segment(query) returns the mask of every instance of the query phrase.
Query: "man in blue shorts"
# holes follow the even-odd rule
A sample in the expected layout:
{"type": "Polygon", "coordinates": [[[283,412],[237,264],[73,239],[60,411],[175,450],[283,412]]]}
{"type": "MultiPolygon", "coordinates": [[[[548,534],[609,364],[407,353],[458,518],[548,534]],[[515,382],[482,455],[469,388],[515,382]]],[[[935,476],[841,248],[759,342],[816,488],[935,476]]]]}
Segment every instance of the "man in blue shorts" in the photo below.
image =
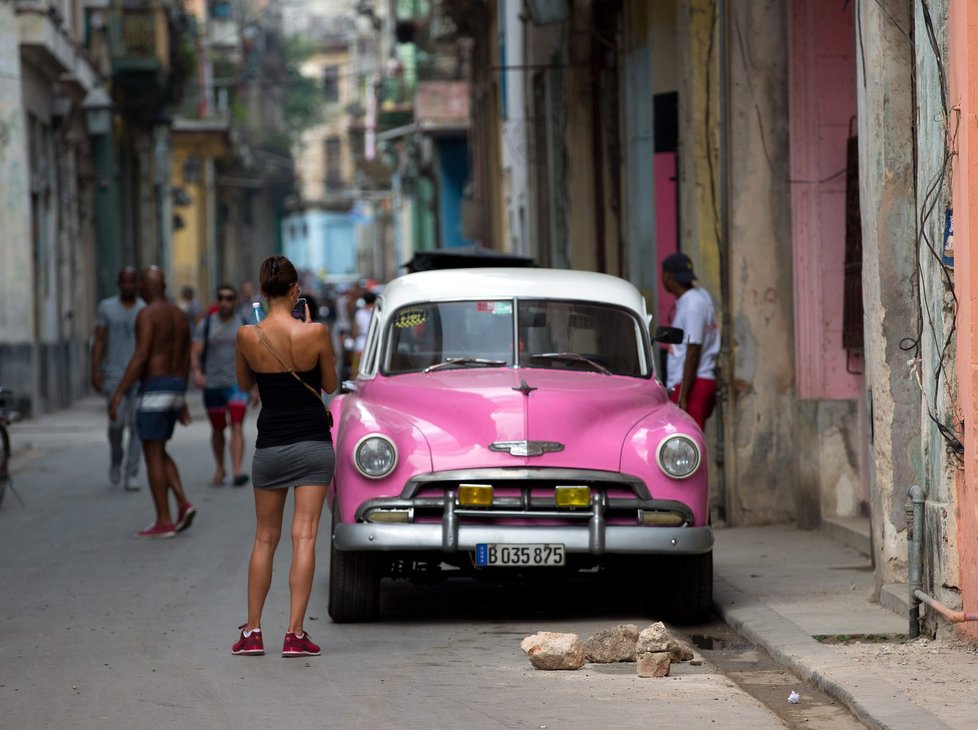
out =
{"type": "Polygon", "coordinates": [[[233,486],[242,486],[248,482],[248,475],[241,470],[244,448],[243,423],[250,396],[238,387],[236,371],[236,340],[238,328],[248,323],[239,315],[236,290],[231,285],[223,284],[217,288],[217,309],[198,323],[194,333],[191,355],[193,375],[196,386],[203,389],[203,400],[212,427],[211,444],[217,468],[211,481],[211,486],[220,486],[225,483],[225,431],[230,426],[230,453],[232,481],[233,486]]]}
{"type": "Polygon", "coordinates": [[[155,538],[170,538],[189,527],[197,511],[186,498],[176,464],[166,450],[166,443],[171,438],[177,419],[186,424],[191,421],[184,398],[190,367],[190,335],[188,318],[178,307],[167,300],[164,274],[158,267],[150,267],[140,272],[140,294],[148,305],[137,314],[135,350],[109,404],[109,415],[114,421],[125,394],[135,382],[142,380],[137,411],[137,426],[141,439],[156,515],[155,522],[136,533],[136,537],[155,538]],[[173,520],[168,500],[171,490],[176,498],[177,520],[173,520]]]}

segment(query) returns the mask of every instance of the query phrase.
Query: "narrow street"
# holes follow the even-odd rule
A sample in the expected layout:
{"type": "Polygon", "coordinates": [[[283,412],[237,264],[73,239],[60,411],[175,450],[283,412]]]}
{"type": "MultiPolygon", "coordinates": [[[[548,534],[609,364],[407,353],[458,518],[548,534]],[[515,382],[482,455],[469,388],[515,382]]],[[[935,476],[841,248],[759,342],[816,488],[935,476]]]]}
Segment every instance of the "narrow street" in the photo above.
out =
{"type": "MultiPolygon", "coordinates": [[[[191,529],[169,541],[136,540],[131,534],[153,517],[146,488],[132,494],[108,487],[101,401],[91,398],[54,416],[13,426],[15,495],[9,493],[0,511],[0,691],[5,726],[22,728],[295,727],[499,727],[556,728],[669,726],[744,728],[861,727],[846,711],[799,682],[721,624],[686,628],[702,663],[675,664],[669,679],[638,679],[633,664],[589,665],[576,672],[534,671],[518,647],[522,638],[538,630],[577,632],[582,638],[619,623],[651,623],[620,597],[608,598],[584,585],[498,586],[474,583],[418,587],[400,583],[385,586],[380,624],[334,625],[325,614],[328,537],[321,532],[318,573],[307,628],[323,649],[323,657],[288,661],[277,656],[274,637],[285,630],[289,546],[281,548],[263,625],[272,649],[264,658],[232,657],[229,648],[244,614],[245,577],[253,524],[250,488],[206,487],[212,470],[207,425],[193,393],[195,422],[177,432],[172,444],[188,493],[200,512],[191,529]],[[806,699],[803,707],[786,703],[788,691],[798,689],[806,699]]],[[[254,435],[254,413],[247,430],[254,435]]]]}

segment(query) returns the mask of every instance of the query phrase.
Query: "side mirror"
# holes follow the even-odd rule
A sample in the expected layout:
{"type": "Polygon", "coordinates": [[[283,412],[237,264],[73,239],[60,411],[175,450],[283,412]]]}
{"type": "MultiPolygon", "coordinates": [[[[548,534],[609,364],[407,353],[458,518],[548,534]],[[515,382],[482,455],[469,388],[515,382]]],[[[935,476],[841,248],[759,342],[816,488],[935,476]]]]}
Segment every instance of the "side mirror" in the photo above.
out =
{"type": "Polygon", "coordinates": [[[684,330],[680,328],[664,326],[657,327],[653,336],[653,341],[668,344],[682,344],[684,335],[684,330]]]}
{"type": "Polygon", "coordinates": [[[353,380],[345,380],[341,382],[340,393],[353,393],[357,392],[358,388],[357,383],[353,380]]]}

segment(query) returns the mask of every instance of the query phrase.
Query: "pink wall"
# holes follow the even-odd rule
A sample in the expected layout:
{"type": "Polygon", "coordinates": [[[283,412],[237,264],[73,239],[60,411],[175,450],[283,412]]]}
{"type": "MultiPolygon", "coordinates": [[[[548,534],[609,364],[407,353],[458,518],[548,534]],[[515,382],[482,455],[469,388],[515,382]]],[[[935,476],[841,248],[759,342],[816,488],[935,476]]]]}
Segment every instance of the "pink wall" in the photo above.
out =
{"type": "MultiPolygon", "coordinates": [[[[796,377],[799,397],[810,399],[856,399],[862,396],[862,376],[847,372],[847,354],[842,345],[845,234],[846,144],[855,110],[855,72],[856,66],[853,3],[826,3],[821,0],[795,0],[789,4],[789,125],[791,158],[796,377]]],[[[862,370],[859,360],[852,369],[862,370]]]]}
{"type": "MultiPolygon", "coordinates": [[[[975,125],[978,112],[978,8],[968,6],[973,0],[950,0],[950,105],[959,111],[949,122],[956,131],[957,154],[953,159],[952,200],[954,214],[955,248],[954,284],[958,295],[957,326],[957,368],[960,413],[966,424],[964,437],[965,463],[963,472],[959,470],[957,482],[958,510],[959,585],[964,611],[978,611],[978,516],[978,470],[975,465],[978,448],[975,425],[978,420],[975,401],[978,375],[978,339],[974,335],[978,274],[978,258],[969,255],[972,230],[971,213],[975,212],[978,221],[978,132],[975,125]]],[[[960,623],[958,631],[978,640],[978,625],[960,623]]]]}
{"type": "MultiPolygon", "coordinates": [[[[665,257],[677,251],[678,246],[677,221],[677,156],[675,152],[654,153],[655,223],[657,262],[657,272],[661,272],[661,263],[665,257]]],[[[653,325],[669,324],[670,313],[675,301],[674,297],[661,285],[661,273],[658,277],[658,302],[659,312],[655,313],[653,325]]]]}

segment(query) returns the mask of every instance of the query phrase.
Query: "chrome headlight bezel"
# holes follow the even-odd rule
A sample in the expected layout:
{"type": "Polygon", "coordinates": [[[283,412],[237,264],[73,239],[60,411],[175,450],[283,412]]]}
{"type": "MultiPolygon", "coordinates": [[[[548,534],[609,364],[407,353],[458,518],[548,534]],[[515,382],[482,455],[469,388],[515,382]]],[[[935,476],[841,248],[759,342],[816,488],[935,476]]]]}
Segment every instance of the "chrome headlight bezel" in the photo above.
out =
{"type": "Polygon", "coordinates": [[[690,436],[683,434],[672,434],[661,440],[656,450],[656,462],[663,474],[672,479],[680,480],[688,478],[697,472],[700,465],[702,456],[701,451],[698,445],[690,436]],[[693,464],[689,471],[684,473],[675,472],[667,468],[664,458],[664,452],[667,446],[674,441],[679,441],[684,442],[690,446],[693,452],[693,464]]]}
{"type": "Polygon", "coordinates": [[[362,436],[356,443],[353,450],[353,462],[358,472],[363,476],[370,479],[383,479],[393,472],[397,465],[398,461],[398,452],[395,444],[390,438],[382,434],[376,433],[373,433],[362,436]],[[375,441],[386,446],[390,453],[390,464],[383,472],[372,473],[365,468],[361,462],[361,454],[363,449],[369,445],[373,445],[375,441]]]}

